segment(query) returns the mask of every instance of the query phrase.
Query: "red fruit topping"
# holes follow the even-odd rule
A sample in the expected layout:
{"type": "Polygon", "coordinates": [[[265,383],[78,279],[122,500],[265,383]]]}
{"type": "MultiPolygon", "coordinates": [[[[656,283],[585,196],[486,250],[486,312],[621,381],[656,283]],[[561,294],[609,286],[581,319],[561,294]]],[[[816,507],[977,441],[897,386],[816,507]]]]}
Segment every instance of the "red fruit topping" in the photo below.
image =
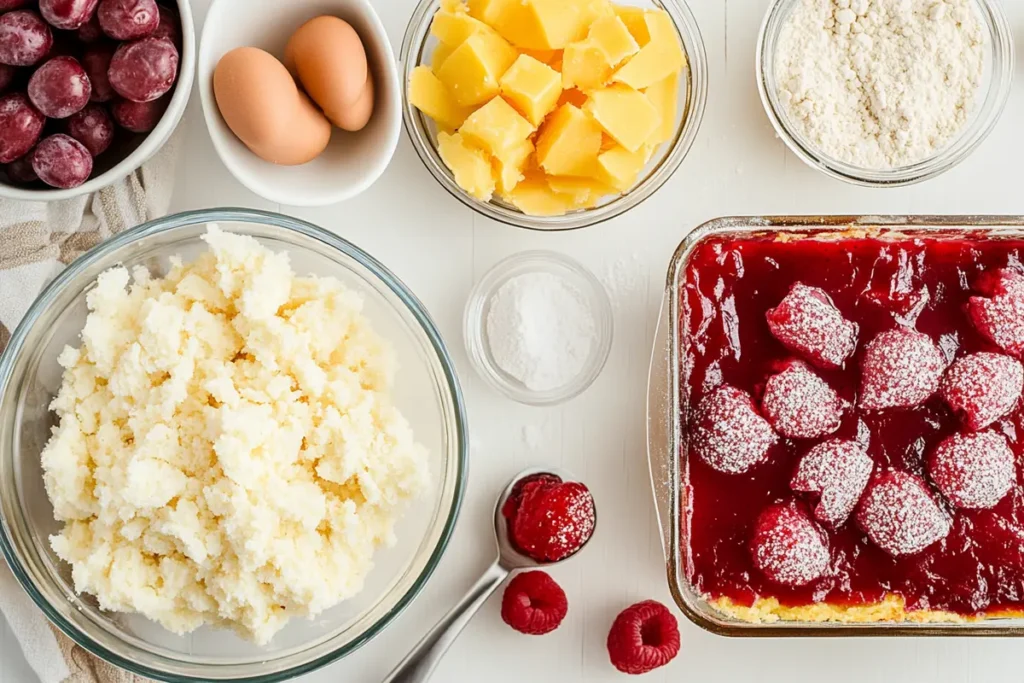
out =
{"type": "Polygon", "coordinates": [[[102,0],[97,13],[101,27],[106,34],[115,39],[123,41],[138,39],[150,35],[158,27],[160,15],[155,0],[102,0]]]}
{"type": "Polygon", "coordinates": [[[769,310],[766,314],[768,325],[773,335],[792,352],[801,354],[817,366],[828,369],[841,367],[856,349],[858,330],[858,325],[845,319],[826,292],[819,288],[796,283],[776,308],[769,310]]]}
{"type": "Polygon", "coordinates": [[[68,135],[56,134],[43,139],[37,146],[32,157],[33,168],[41,180],[54,187],[65,189],[76,187],[84,183],[92,172],[93,164],[92,156],[86,147],[68,135]]]}
{"type": "Polygon", "coordinates": [[[105,36],[99,23],[97,15],[95,14],[77,30],[77,37],[80,42],[84,44],[92,44],[97,42],[104,38],[105,36]]]}
{"type": "Polygon", "coordinates": [[[92,88],[91,101],[101,103],[110,101],[116,96],[108,77],[108,71],[115,48],[108,44],[99,44],[88,49],[82,56],[82,65],[89,77],[92,88]]]}
{"type": "Polygon", "coordinates": [[[976,330],[984,337],[1008,353],[1018,357],[1024,356],[1024,275],[1007,267],[984,273],[975,284],[975,288],[982,296],[970,297],[967,306],[967,312],[976,330]]]}
{"type": "Polygon", "coordinates": [[[875,463],[857,441],[834,439],[820,444],[811,449],[801,460],[791,482],[792,489],[799,492],[820,493],[820,498],[813,512],[817,519],[833,528],[843,524],[855,508],[869,480],[875,463]]]}
{"type": "Polygon", "coordinates": [[[72,57],[60,56],[51,59],[38,68],[31,78],[28,85],[28,95],[34,105],[48,118],[63,119],[83,109],[88,102],[91,95],[91,84],[87,74],[79,62],[72,57]]]}
{"type": "Polygon", "coordinates": [[[762,401],[762,412],[774,429],[781,435],[792,438],[816,438],[835,432],[840,426],[845,405],[839,395],[804,362],[795,360],[788,362],[783,370],[768,379],[762,401]]]}
{"type": "Polygon", "coordinates": [[[68,134],[83,144],[94,157],[99,156],[110,146],[113,141],[115,131],[113,122],[105,109],[97,104],[89,104],[86,108],[69,118],[67,130],[68,134]]]}
{"type": "Polygon", "coordinates": [[[677,656],[680,646],[680,636],[676,619],[664,605],[656,601],[648,600],[633,605],[619,614],[612,624],[607,641],[607,647],[612,665],[621,672],[634,675],[646,673],[666,665],[677,656]]]}
{"type": "Polygon", "coordinates": [[[171,40],[180,49],[182,41],[180,19],[179,15],[174,11],[161,5],[158,6],[159,14],[159,22],[151,37],[164,38],[171,40]]]}
{"type": "Polygon", "coordinates": [[[26,154],[37,142],[42,132],[45,122],[45,117],[33,107],[26,96],[20,93],[11,93],[0,97],[0,163],[9,163],[26,154]]]}
{"type": "Polygon", "coordinates": [[[8,180],[13,183],[20,184],[28,184],[40,180],[32,167],[31,157],[32,153],[30,152],[22,157],[13,161],[5,167],[8,180]]]}
{"type": "Polygon", "coordinates": [[[111,112],[114,119],[122,128],[135,133],[145,133],[153,130],[161,119],[169,103],[169,98],[165,97],[152,102],[138,103],[128,100],[118,99],[111,107],[111,112]]]}
{"type": "Polygon", "coordinates": [[[954,506],[969,509],[985,509],[993,507],[1008,493],[1016,478],[1014,455],[1005,437],[992,431],[967,434],[955,434],[947,438],[936,448],[931,457],[929,473],[936,486],[954,506]]]}
{"type": "Polygon", "coordinates": [[[564,619],[568,611],[567,598],[562,588],[544,571],[530,571],[515,575],[504,590],[501,607],[501,615],[504,622],[517,631],[529,635],[541,635],[554,631],[564,619]]]}
{"type": "Polygon", "coordinates": [[[558,477],[546,473],[525,478],[516,485],[501,511],[507,520],[510,538],[517,549],[538,562],[557,562],[577,552],[589,539],[593,532],[595,524],[595,511],[593,499],[586,486],[577,482],[564,482],[558,477]]]}
{"type": "Polygon", "coordinates": [[[945,359],[936,344],[925,334],[904,328],[898,328],[880,334],[866,346],[863,359],[859,402],[861,408],[872,410],[912,407],[924,402],[937,390],[946,366],[945,359]]]}
{"type": "Polygon", "coordinates": [[[94,16],[99,0],[40,0],[39,4],[40,12],[45,20],[54,27],[66,30],[74,30],[79,28],[94,16]]]}
{"type": "Polygon", "coordinates": [[[0,64],[0,92],[6,91],[14,80],[17,74],[17,68],[4,64],[0,64]]]}
{"type": "Polygon", "coordinates": [[[980,431],[1011,411],[1019,399],[1024,388],[1024,366],[1014,358],[996,353],[979,352],[959,359],[954,362],[940,384],[940,390],[943,397],[953,410],[961,415],[964,423],[971,431],[980,431]]]}
{"type": "Polygon", "coordinates": [[[876,545],[893,556],[915,554],[947,536],[951,527],[950,521],[919,477],[902,471],[891,470],[875,476],[861,502],[856,517],[858,525],[876,545]]]}
{"type": "Polygon", "coordinates": [[[692,434],[694,448],[701,459],[717,471],[733,474],[743,473],[767,459],[770,448],[777,442],[778,438],[768,421],[758,413],[749,394],[730,385],[722,385],[706,396],[697,407],[692,434]]]}
{"type": "Polygon", "coordinates": [[[805,585],[821,577],[829,566],[830,554],[826,535],[794,500],[788,503],[774,505],[767,508],[758,517],[750,545],[750,549],[754,564],[766,577],[777,583],[790,586],[800,586],[805,585]]]}
{"type": "Polygon", "coordinates": [[[108,71],[110,82],[115,91],[123,97],[136,102],[149,102],[159,98],[170,90],[177,76],[178,62],[178,53],[173,43],[165,38],[145,38],[134,42],[122,44],[115,52],[108,71]]]}
{"type": "Polygon", "coordinates": [[[36,12],[27,10],[6,13],[0,17],[0,62],[14,66],[27,66],[35,64],[47,56],[53,44],[53,36],[50,28],[36,12]]]}

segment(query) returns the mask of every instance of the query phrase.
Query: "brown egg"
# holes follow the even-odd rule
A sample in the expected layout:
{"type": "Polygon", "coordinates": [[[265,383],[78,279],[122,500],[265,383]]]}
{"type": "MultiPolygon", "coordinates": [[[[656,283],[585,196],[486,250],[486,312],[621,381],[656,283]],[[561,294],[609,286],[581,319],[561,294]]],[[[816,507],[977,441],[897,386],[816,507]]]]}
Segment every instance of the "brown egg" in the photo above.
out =
{"type": "Polygon", "coordinates": [[[363,94],[348,109],[341,113],[333,123],[344,130],[354,132],[361,130],[367,125],[373,113],[375,97],[375,89],[372,75],[368,75],[363,94]]]}
{"type": "Polygon", "coordinates": [[[248,148],[264,160],[283,165],[296,165],[306,163],[321,154],[330,140],[331,124],[303,92],[299,90],[291,75],[281,62],[265,51],[243,46],[229,52],[222,57],[214,70],[214,92],[218,107],[228,127],[248,148]]]}
{"type": "MultiPolygon", "coordinates": [[[[305,90],[334,124],[346,129],[350,129],[345,123],[357,122],[366,116],[366,94],[369,72],[366,53],[359,35],[352,26],[343,20],[332,16],[320,16],[307,22],[292,35],[286,48],[285,61],[294,72],[305,90]],[[357,112],[349,112],[355,105],[357,112]]],[[[371,113],[373,98],[368,100],[371,113]]]]}

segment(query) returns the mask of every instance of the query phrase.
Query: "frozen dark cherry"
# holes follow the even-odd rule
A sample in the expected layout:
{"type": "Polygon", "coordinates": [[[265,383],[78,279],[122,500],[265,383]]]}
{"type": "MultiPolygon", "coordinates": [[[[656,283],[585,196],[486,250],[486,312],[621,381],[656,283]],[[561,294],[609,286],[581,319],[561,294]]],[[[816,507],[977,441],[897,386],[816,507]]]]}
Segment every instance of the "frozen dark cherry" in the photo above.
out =
{"type": "Polygon", "coordinates": [[[90,101],[103,103],[114,99],[115,94],[108,77],[108,70],[115,50],[114,46],[104,43],[93,46],[86,50],[82,57],[82,65],[88,75],[92,89],[90,101]]]}
{"type": "Polygon", "coordinates": [[[759,414],[749,394],[730,385],[722,385],[703,398],[698,405],[692,430],[694,448],[701,459],[711,467],[720,472],[731,474],[743,473],[766,460],[772,446],[778,441],[778,437],[767,420],[759,414]]]}
{"type": "Polygon", "coordinates": [[[820,495],[813,512],[816,519],[832,528],[837,528],[845,522],[852,513],[867,485],[874,467],[874,462],[863,447],[854,440],[832,439],[815,446],[801,458],[791,482],[791,488],[795,491],[820,495]]]}
{"type": "Polygon", "coordinates": [[[940,385],[940,393],[952,409],[960,415],[965,426],[972,431],[980,431],[1009,413],[1017,403],[1024,388],[1024,368],[1018,360],[1002,354],[985,352],[979,352],[957,359],[948,370],[940,385]]]}
{"type": "Polygon", "coordinates": [[[95,14],[77,30],[77,37],[80,42],[87,45],[93,44],[103,39],[105,35],[100,27],[97,15],[95,14]]]}
{"type": "Polygon", "coordinates": [[[134,42],[122,44],[116,51],[112,59],[108,72],[111,85],[116,92],[126,99],[138,102],[148,102],[158,99],[171,89],[177,76],[178,62],[178,53],[173,43],[165,38],[145,38],[134,42]]]}
{"type": "Polygon", "coordinates": [[[93,157],[98,156],[108,149],[113,141],[115,131],[113,122],[105,108],[100,105],[93,103],[88,105],[81,111],[68,118],[67,133],[85,146],[93,157]]]}
{"type": "Polygon", "coordinates": [[[593,499],[587,487],[577,482],[565,482],[559,477],[549,474],[528,476],[516,484],[501,512],[508,522],[509,537],[516,548],[536,561],[544,563],[559,561],[577,552],[589,539],[593,532],[596,519],[593,499]]]}
{"type": "Polygon", "coordinates": [[[896,470],[889,470],[875,475],[858,507],[856,518],[858,525],[875,545],[895,557],[917,553],[946,537],[950,531],[951,523],[921,479],[913,474],[896,470]]]}
{"type": "Polygon", "coordinates": [[[967,434],[954,434],[943,441],[932,454],[929,464],[929,473],[937,488],[956,507],[968,509],[985,509],[993,507],[1007,494],[1016,480],[1015,461],[1014,455],[1005,437],[994,430],[967,434]]]}
{"type": "Polygon", "coordinates": [[[557,629],[567,615],[568,607],[566,595],[560,586],[544,571],[531,571],[516,574],[504,589],[501,607],[501,615],[504,622],[517,631],[529,635],[544,635],[557,629]]]}
{"type": "Polygon", "coordinates": [[[0,15],[0,62],[12,66],[29,66],[37,63],[48,55],[53,45],[53,35],[49,26],[38,13],[30,10],[20,10],[0,15]]]}
{"type": "Polygon", "coordinates": [[[777,307],[768,311],[766,317],[769,328],[774,336],[792,352],[802,355],[819,367],[829,369],[841,367],[856,349],[858,328],[856,324],[845,319],[826,292],[819,288],[796,283],[777,307]]]}
{"type": "Polygon", "coordinates": [[[93,159],[87,148],[70,136],[62,134],[54,134],[40,141],[33,154],[32,162],[34,170],[41,180],[51,186],[63,189],[67,189],[79,186],[89,178],[93,167],[93,159]]]}
{"type": "Polygon", "coordinates": [[[967,306],[968,314],[974,326],[981,335],[1006,352],[1018,357],[1024,357],[1024,274],[1008,268],[1004,268],[984,273],[975,284],[974,289],[981,295],[970,297],[967,306]]]}
{"type": "Polygon", "coordinates": [[[32,153],[30,152],[6,165],[5,170],[9,181],[16,184],[25,185],[38,181],[39,179],[32,166],[32,153]]]}
{"type": "Polygon", "coordinates": [[[939,348],[927,334],[900,327],[878,335],[865,348],[862,364],[859,404],[861,408],[872,410],[913,407],[926,401],[937,390],[947,364],[939,348]]]}
{"type": "Polygon", "coordinates": [[[155,0],[101,0],[97,13],[101,27],[108,36],[121,41],[133,40],[150,35],[157,28],[160,18],[158,7],[155,0]]]}
{"type": "Polygon", "coordinates": [[[165,97],[152,102],[139,103],[128,100],[118,99],[111,105],[111,113],[114,119],[119,126],[131,132],[138,133],[146,133],[154,129],[167,109],[169,98],[165,97]]]}
{"type": "Polygon", "coordinates": [[[612,665],[621,672],[634,675],[646,673],[666,665],[677,656],[680,648],[680,637],[677,620],[665,606],[657,601],[648,600],[633,605],[619,614],[612,624],[607,641],[607,648],[612,665]]]}
{"type": "Polygon", "coordinates": [[[159,5],[159,22],[151,37],[160,38],[165,38],[172,41],[180,50],[182,39],[180,18],[177,12],[162,5],[159,5]]]}
{"type": "Polygon", "coordinates": [[[769,506],[761,514],[756,522],[750,548],[754,565],[771,581],[788,586],[803,586],[821,577],[829,566],[830,553],[826,535],[796,501],[769,506]]]}
{"type": "Polygon", "coordinates": [[[45,124],[45,117],[33,107],[26,96],[20,93],[11,93],[0,97],[0,163],[9,163],[26,154],[37,143],[45,124]]]}
{"type": "Polygon", "coordinates": [[[66,30],[74,30],[78,29],[91,19],[95,14],[99,0],[39,0],[40,13],[47,22],[56,28],[66,30]]]}
{"type": "Polygon", "coordinates": [[[804,362],[791,359],[778,373],[773,375],[767,380],[762,401],[762,412],[777,433],[790,438],[816,438],[833,433],[840,427],[845,406],[844,402],[833,389],[804,362]]]}
{"type": "Polygon", "coordinates": [[[58,119],[66,118],[83,109],[89,101],[92,92],[91,83],[86,72],[80,63],[72,57],[62,56],[51,59],[38,68],[29,80],[28,96],[37,109],[49,118],[58,119]]]}

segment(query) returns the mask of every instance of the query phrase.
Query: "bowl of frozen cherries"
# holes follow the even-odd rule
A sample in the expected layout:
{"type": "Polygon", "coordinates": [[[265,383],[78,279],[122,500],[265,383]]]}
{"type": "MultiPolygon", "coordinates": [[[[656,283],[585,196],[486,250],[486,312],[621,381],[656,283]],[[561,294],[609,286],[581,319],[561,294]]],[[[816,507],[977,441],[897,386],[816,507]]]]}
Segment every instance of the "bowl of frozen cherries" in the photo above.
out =
{"type": "Polygon", "coordinates": [[[0,197],[23,200],[52,201],[95,191],[132,173],[167,141],[184,112],[193,80],[195,36],[188,0],[0,0],[0,197]]]}

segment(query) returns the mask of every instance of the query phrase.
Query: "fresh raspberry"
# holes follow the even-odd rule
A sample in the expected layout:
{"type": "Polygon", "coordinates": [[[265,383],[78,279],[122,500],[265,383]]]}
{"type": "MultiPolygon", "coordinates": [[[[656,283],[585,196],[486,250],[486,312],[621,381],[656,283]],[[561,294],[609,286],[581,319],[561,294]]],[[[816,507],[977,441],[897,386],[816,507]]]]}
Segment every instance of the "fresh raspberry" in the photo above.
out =
{"type": "Polygon", "coordinates": [[[751,397],[745,392],[729,385],[722,385],[706,396],[698,405],[692,434],[693,442],[697,455],[716,471],[732,474],[743,473],[767,459],[770,448],[777,442],[778,438],[768,421],[758,413],[751,397]]]}
{"type": "Polygon", "coordinates": [[[525,478],[516,485],[505,504],[502,513],[508,521],[509,535],[514,545],[522,552],[538,562],[555,562],[563,559],[578,551],[592,535],[595,524],[595,511],[593,499],[586,486],[578,482],[564,482],[558,477],[548,473],[525,478]]]}
{"type": "Polygon", "coordinates": [[[993,507],[1008,493],[1016,478],[1014,455],[1005,437],[994,430],[969,434],[954,434],[943,441],[932,454],[929,465],[929,473],[936,486],[951,503],[957,507],[971,509],[984,509],[993,507]]]}
{"type": "Polygon", "coordinates": [[[981,296],[970,297],[967,306],[967,312],[974,326],[981,335],[1006,352],[1017,357],[1024,357],[1024,274],[1007,268],[985,272],[975,284],[975,289],[981,296]]]}
{"type": "Polygon", "coordinates": [[[940,392],[951,408],[961,416],[966,427],[973,431],[980,431],[1011,411],[1019,399],[1024,388],[1024,368],[1018,360],[1002,354],[981,352],[960,358],[953,363],[940,385],[940,392]]]}
{"type": "Polygon", "coordinates": [[[894,556],[908,555],[916,553],[945,538],[951,527],[950,521],[920,478],[912,474],[900,471],[891,470],[876,475],[869,485],[857,511],[857,523],[872,541],[883,550],[894,556]]]}
{"type": "Polygon", "coordinates": [[[824,575],[830,560],[830,553],[826,535],[795,500],[786,503],[769,506],[759,515],[750,545],[750,550],[755,566],[769,579],[780,584],[791,586],[803,586],[824,575]]]}
{"type": "Polygon", "coordinates": [[[501,615],[504,622],[517,631],[529,635],[542,635],[556,630],[566,616],[568,609],[567,598],[562,588],[544,571],[530,571],[515,575],[505,588],[502,600],[501,615]]]}
{"type": "Polygon", "coordinates": [[[796,283],[776,308],[769,310],[766,314],[767,323],[773,335],[791,351],[802,355],[819,367],[829,369],[841,367],[856,349],[858,326],[844,318],[827,293],[819,288],[796,283]]]}
{"type": "Polygon", "coordinates": [[[607,639],[607,647],[612,665],[621,672],[629,674],[643,674],[666,665],[677,656],[680,646],[680,636],[676,619],[664,605],[656,601],[648,600],[633,605],[619,614],[613,623],[607,639]]]}
{"type": "Polygon", "coordinates": [[[840,426],[845,406],[844,402],[828,384],[814,373],[806,363],[793,359],[787,363],[781,371],[768,379],[762,401],[762,412],[774,429],[781,435],[792,438],[816,438],[835,432],[840,426]]]}
{"type": "Polygon", "coordinates": [[[832,439],[816,446],[803,456],[791,481],[791,487],[794,491],[821,494],[813,513],[817,519],[833,528],[842,525],[854,510],[870,478],[874,465],[873,461],[862,446],[852,440],[832,439]]]}
{"type": "Polygon", "coordinates": [[[863,359],[859,402],[861,408],[871,410],[912,407],[924,402],[937,390],[946,366],[945,359],[936,344],[926,334],[900,327],[878,335],[866,346],[863,359]]]}

